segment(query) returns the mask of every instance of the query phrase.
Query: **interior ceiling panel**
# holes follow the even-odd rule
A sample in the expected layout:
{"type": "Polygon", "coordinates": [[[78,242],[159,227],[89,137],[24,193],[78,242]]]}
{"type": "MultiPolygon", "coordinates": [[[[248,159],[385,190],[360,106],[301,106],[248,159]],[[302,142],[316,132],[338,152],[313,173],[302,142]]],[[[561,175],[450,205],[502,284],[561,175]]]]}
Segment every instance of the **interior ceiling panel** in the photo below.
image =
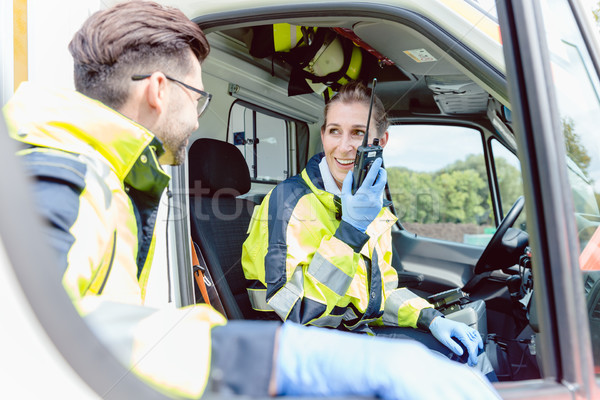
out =
{"type": "Polygon", "coordinates": [[[418,75],[451,75],[460,73],[439,47],[416,31],[408,27],[389,21],[381,21],[377,22],[359,22],[353,28],[354,32],[364,41],[396,63],[403,71],[418,75]]]}

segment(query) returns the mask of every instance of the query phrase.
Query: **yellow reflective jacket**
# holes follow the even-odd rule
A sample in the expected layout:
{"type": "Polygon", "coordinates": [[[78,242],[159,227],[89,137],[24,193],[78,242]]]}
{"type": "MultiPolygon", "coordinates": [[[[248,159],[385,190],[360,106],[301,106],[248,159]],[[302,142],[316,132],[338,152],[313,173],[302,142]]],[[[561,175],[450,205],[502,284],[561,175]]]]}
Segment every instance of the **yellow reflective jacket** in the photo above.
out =
{"type": "Polygon", "coordinates": [[[60,266],[64,270],[63,283],[70,296],[75,299],[91,294],[98,294],[123,302],[143,304],[145,286],[154,249],[154,225],[160,197],[170,179],[160,166],[157,159],[163,151],[162,144],[146,129],[97,101],[72,91],[52,91],[24,83],[4,108],[11,137],[27,145],[19,153],[29,174],[36,178],[35,190],[39,208],[50,222],[51,245],[58,251],[60,266]]]}
{"type": "Polygon", "coordinates": [[[33,188],[38,207],[49,223],[47,230],[51,245],[57,252],[59,265],[63,271],[63,284],[81,315],[101,322],[93,325],[97,335],[113,348],[113,341],[128,345],[129,349],[119,348],[116,353],[128,367],[146,380],[173,395],[197,397],[202,394],[210,372],[211,328],[225,323],[225,318],[209,306],[192,307],[178,310],[155,310],[142,306],[155,243],[154,227],[160,198],[170,179],[157,162],[163,150],[161,142],[148,130],[101,103],[74,91],[43,89],[25,82],[3,109],[11,136],[25,146],[19,153],[28,174],[36,179],[33,188]],[[164,362],[183,353],[186,357],[178,357],[176,362],[164,362]]]}
{"type": "Polygon", "coordinates": [[[254,309],[269,312],[275,311],[280,318],[308,325],[328,327],[344,327],[351,330],[364,328],[368,323],[427,328],[436,312],[428,302],[404,288],[398,289],[397,271],[391,266],[392,252],[391,229],[397,219],[386,206],[363,234],[341,219],[341,204],[338,197],[325,191],[319,167],[323,154],[318,154],[311,159],[302,173],[283,182],[271,191],[255,211],[248,230],[249,235],[243,246],[242,264],[248,284],[248,292],[254,309]],[[420,313],[424,308],[434,312],[420,313]]]}

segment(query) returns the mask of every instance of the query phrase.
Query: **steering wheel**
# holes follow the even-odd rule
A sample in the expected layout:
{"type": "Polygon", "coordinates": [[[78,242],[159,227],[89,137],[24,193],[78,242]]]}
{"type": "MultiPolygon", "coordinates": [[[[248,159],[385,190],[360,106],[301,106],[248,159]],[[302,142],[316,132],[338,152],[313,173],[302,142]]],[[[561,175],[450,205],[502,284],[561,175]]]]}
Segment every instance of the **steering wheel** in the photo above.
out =
{"type": "Polygon", "coordinates": [[[484,250],[477,263],[474,270],[474,274],[479,274],[492,269],[500,269],[498,268],[489,268],[489,266],[494,265],[488,261],[492,260],[503,253],[499,250],[502,248],[502,241],[504,236],[510,227],[514,224],[524,207],[525,201],[523,196],[520,196],[515,202],[507,214],[503,219],[489,242],[484,250]]]}

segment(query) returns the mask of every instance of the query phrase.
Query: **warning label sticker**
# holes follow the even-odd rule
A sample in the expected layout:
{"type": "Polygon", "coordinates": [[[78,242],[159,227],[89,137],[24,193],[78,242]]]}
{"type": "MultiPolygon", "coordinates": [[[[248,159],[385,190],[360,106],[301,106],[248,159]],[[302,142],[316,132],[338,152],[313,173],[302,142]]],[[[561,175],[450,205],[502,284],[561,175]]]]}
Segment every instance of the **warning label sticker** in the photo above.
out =
{"type": "Polygon", "coordinates": [[[415,49],[411,50],[407,50],[403,52],[406,54],[418,63],[429,62],[437,61],[437,59],[433,56],[425,49],[415,49]]]}

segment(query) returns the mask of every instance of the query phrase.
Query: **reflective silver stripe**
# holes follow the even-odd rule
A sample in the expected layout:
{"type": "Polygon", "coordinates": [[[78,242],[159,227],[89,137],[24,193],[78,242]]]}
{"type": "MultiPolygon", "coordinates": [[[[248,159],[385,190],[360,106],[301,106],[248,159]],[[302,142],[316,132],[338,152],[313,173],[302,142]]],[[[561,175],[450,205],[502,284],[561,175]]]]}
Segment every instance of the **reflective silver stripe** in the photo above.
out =
{"type": "Polygon", "coordinates": [[[346,321],[354,320],[354,319],[358,318],[358,317],[354,311],[350,308],[348,307],[346,311],[343,316],[343,320],[346,321]]]}
{"type": "Polygon", "coordinates": [[[401,288],[391,292],[387,298],[385,303],[383,317],[383,321],[385,325],[398,326],[398,317],[399,309],[407,302],[417,297],[414,293],[405,288],[401,288]]]}
{"type": "MultiPolygon", "coordinates": [[[[109,345],[111,349],[124,365],[130,365],[134,348],[134,343],[136,339],[135,330],[139,323],[156,312],[156,309],[149,307],[141,307],[133,304],[117,303],[109,301],[102,301],[100,305],[84,316],[84,320],[93,330],[95,335],[109,345]],[[114,332],[119,332],[119,335],[115,335],[114,332]]],[[[94,300],[87,302],[83,299],[84,309],[88,303],[94,305],[94,300]]]]}
{"type": "MultiPolygon", "coordinates": [[[[95,168],[88,168],[87,171],[88,174],[93,173],[95,179],[94,181],[98,183],[104,193],[105,202],[105,206],[108,210],[111,204],[113,196],[111,190],[106,184],[107,179],[111,171],[107,165],[96,158],[81,153],[78,157],[78,161],[83,163],[87,165],[93,165],[95,168]]],[[[87,178],[85,182],[88,182],[87,178]]]]}
{"type": "Polygon", "coordinates": [[[292,25],[290,25],[290,48],[294,48],[297,44],[298,40],[299,40],[297,36],[297,31],[296,26],[292,25]]]}
{"type": "Polygon", "coordinates": [[[297,266],[291,278],[280,290],[275,293],[268,303],[282,319],[287,319],[287,317],[292,308],[299,299],[303,297],[304,293],[303,288],[303,279],[302,266],[297,266]]]}
{"type": "Polygon", "coordinates": [[[317,252],[314,256],[308,268],[307,272],[320,282],[322,283],[340,296],[344,296],[351,283],[353,278],[341,270],[317,252]]]}
{"type": "Polygon", "coordinates": [[[372,318],[368,319],[362,319],[355,324],[351,326],[346,325],[346,328],[350,330],[353,330],[357,328],[357,327],[364,326],[370,330],[367,325],[372,322],[376,320],[376,318],[372,318]]]}
{"type": "Polygon", "coordinates": [[[311,325],[322,327],[331,327],[335,328],[339,326],[341,323],[343,315],[328,315],[314,320],[310,322],[310,326],[311,325]]]}
{"type": "Polygon", "coordinates": [[[486,353],[484,352],[478,355],[478,361],[475,367],[474,368],[479,370],[480,371],[485,375],[486,375],[494,370],[488,357],[486,353]]]}
{"type": "Polygon", "coordinates": [[[386,293],[395,289],[397,289],[398,285],[398,281],[396,280],[397,281],[392,280],[384,283],[384,289],[386,293]]]}
{"type": "Polygon", "coordinates": [[[251,289],[247,289],[249,297],[250,302],[253,309],[260,311],[274,311],[272,307],[267,303],[266,298],[266,289],[251,289]]]}

